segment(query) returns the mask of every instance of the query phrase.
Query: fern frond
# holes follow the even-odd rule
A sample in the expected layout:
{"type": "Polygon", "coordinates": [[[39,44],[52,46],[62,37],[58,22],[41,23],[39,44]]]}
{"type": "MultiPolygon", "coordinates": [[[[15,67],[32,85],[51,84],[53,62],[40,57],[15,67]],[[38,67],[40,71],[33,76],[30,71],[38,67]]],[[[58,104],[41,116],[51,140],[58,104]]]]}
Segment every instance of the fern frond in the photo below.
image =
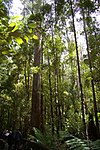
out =
{"type": "Polygon", "coordinates": [[[87,144],[88,143],[86,143],[82,140],[78,138],[74,137],[73,139],[68,140],[65,142],[69,149],[72,150],[90,150],[90,149],[87,144]]]}
{"type": "Polygon", "coordinates": [[[65,131],[60,131],[60,140],[64,143],[66,144],[67,148],[67,149],[72,150],[100,150],[100,139],[95,141],[86,140],[80,139],[70,134],[65,131]]]}
{"type": "Polygon", "coordinates": [[[94,150],[100,150],[100,139],[97,140],[92,142],[90,142],[91,149],[94,150]]]}

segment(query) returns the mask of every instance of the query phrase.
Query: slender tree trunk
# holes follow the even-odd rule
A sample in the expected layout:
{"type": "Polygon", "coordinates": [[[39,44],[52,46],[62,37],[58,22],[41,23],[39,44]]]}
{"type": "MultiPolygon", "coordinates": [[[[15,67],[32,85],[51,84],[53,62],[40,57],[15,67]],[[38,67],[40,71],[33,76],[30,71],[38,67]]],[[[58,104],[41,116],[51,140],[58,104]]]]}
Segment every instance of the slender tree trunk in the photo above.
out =
{"type": "MultiPolygon", "coordinates": [[[[42,82],[42,78],[41,78],[41,102],[40,102],[40,112],[41,112],[41,115],[40,115],[40,128],[42,132],[44,132],[44,117],[43,114],[45,114],[43,113],[43,105],[45,105],[43,104],[43,82],[42,82]]],[[[41,76],[42,77],[42,76],[41,76]]]]}
{"type": "MultiPolygon", "coordinates": [[[[62,120],[63,116],[63,107],[64,109],[63,102],[63,93],[62,95],[63,91],[62,93],[63,90],[61,78],[61,68],[59,68],[59,75],[58,76],[59,80],[58,84],[59,82],[58,86],[59,84],[58,89],[58,99],[60,100],[59,105],[60,103],[59,108],[59,120],[60,126],[60,130],[62,130],[63,124],[62,120]]],[[[60,60],[59,61],[60,63],[60,60]]]]}
{"type": "MultiPolygon", "coordinates": [[[[24,76],[25,80],[26,94],[26,101],[27,99],[26,105],[27,105],[28,101],[29,103],[30,93],[30,88],[29,90],[30,86],[30,59],[31,59],[29,55],[28,64],[28,68],[27,66],[26,68],[27,64],[26,65],[27,61],[25,61],[24,76]]],[[[27,106],[26,106],[26,107],[27,107],[27,106]]]]}
{"type": "MultiPolygon", "coordinates": [[[[27,88],[27,79],[26,66],[26,60],[25,60],[24,73],[25,84],[26,90],[27,88]]],[[[27,90],[26,91],[27,93],[27,90]]]]}
{"type": "Polygon", "coordinates": [[[0,110],[0,131],[4,130],[4,108],[3,107],[5,106],[2,106],[0,110]]]}
{"type": "MultiPolygon", "coordinates": [[[[56,51],[56,55],[55,58],[56,56],[55,67],[56,65],[55,69],[56,83],[56,90],[57,104],[57,133],[59,137],[59,131],[61,128],[61,122],[62,124],[61,115],[61,100],[60,102],[61,99],[59,93],[60,93],[59,84],[59,79],[60,81],[59,77],[59,73],[58,62],[57,64],[58,60],[57,52],[56,51]]],[[[60,60],[59,61],[60,63],[60,60]]]]}
{"type": "MultiPolygon", "coordinates": [[[[56,1],[54,0],[54,8],[55,6],[54,10],[55,14],[54,12],[55,18],[55,23],[53,20],[52,23],[51,34],[52,38],[52,42],[51,47],[52,47],[52,51],[54,54],[54,64],[53,62],[54,68],[54,83],[55,81],[54,90],[54,99],[55,105],[54,109],[55,115],[55,120],[56,132],[58,136],[59,134],[59,114],[58,116],[59,111],[58,102],[57,103],[58,99],[58,93],[57,89],[58,91],[57,86],[57,59],[56,55],[57,57],[56,53],[54,39],[54,30],[56,27],[56,22],[57,24],[56,20],[57,22],[56,17],[56,1]]],[[[51,17],[54,17],[52,15],[51,13],[51,17]]]]}
{"type": "Polygon", "coordinates": [[[53,42],[52,50],[54,54],[54,81],[55,83],[54,92],[55,106],[55,110],[56,120],[55,118],[56,126],[56,132],[58,136],[59,134],[59,114],[58,116],[59,111],[59,107],[58,104],[59,106],[58,101],[58,87],[57,83],[58,85],[57,80],[57,74],[58,70],[57,69],[57,65],[56,52],[54,48],[54,44],[53,33],[52,34],[52,44],[53,42]]]}
{"type": "Polygon", "coordinates": [[[51,70],[50,65],[49,54],[48,56],[48,65],[49,69],[48,67],[49,71],[49,86],[50,96],[50,100],[51,114],[51,122],[52,130],[52,134],[54,134],[54,120],[53,109],[53,105],[52,96],[52,92],[51,79],[51,70]]]}
{"type": "MultiPolygon", "coordinates": [[[[31,127],[35,127],[39,129],[40,127],[40,73],[38,72],[36,73],[34,73],[33,76],[33,83],[32,98],[32,107],[31,122],[31,127]]],[[[40,47],[39,42],[41,41],[39,41],[35,43],[34,48],[34,67],[39,67],[40,65],[40,47]]]]}
{"type": "Polygon", "coordinates": [[[29,103],[30,95],[30,59],[31,59],[29,55],[28,66],[29,64],[28,69],[28,75],[27,88],[27,100],[29,103]]]}
{"type": "Polygon", "coordinates": [[[12,129],[15,130],[16,126],[16,121],[17,123],[16,118],[17,114],[16,107],[15,98],[13,101],[13,115],[12,113],[13,117],[12,115],[13,119],[12,129]]]}
{"type": "MultiPolygon", "coordinates": [[[[48,107],[46,105],[46,97],[44,95],[44,111],[43,109],[44,113],[43,119],[44,125],[45,125],[47,121],[47,111],[48,107]]],[[[45,130],[45,129],[44,128],[44,130],[45,130]]]]}
{"type": "Polygon", "coordinates": [[[96,123],[96,126],[99,134],[99,125],[97,113],[97,107],[96,98],[94,84],[94,80],[92,68],[91,57],[90,58],[89,46],[87,33],[86,28],[85,16],[83,8],[82,8],[83,22],[84,33],[85,35],[86,44],[87,48],[86,46],[88,56],[89,66],[91,74],[91,82],[93,97],[94,111],[96,123]]]}
{"type": "MultiPolygon", "coordinates": [[[[44,114],[43,110],[44,106],[44,103],[43,98],[44,100],[43,91],[43,77],[41,73],[41,95],[40,108],[41,115],[40,118],[40,128],[43,133],[44,131],[44,114]]],[[[43,64],[43,38],[42,36],[41,49],[41,69],[43,72],[43,66],[42,68],[43,64]]]]}
{"type": "MultiPolygon", "coordinates": [[[[75,60],[74,60],[74,57],[72,57],[70,58],[70,67],[71,67],[71,94],[72,96],[71,96],[71,100],[72,100],[73,108],[74,108],[74,113],[76,113],[77,112],[77,109],[76,109],[76,103],[75,103],[75,93],[74,93],[74,85],[75,85],[75,74],[74,74],[74,69],[76,65],[75,65],[75,60]],[[74,61],[73,60],[74,60],[74,61]]],[[[72,51],[69,51],[69,54],[71,54],[72,55],[72,51]]],[[[69,48],[71,50],[71,48],[70,45],[69,45],[69,48]]],[[[70,41],[69,41],[70,42],[70,41]]],[[[70,44],[70,43],[69,44],[70,44]]],[[[76,119],[76,118],[75,119],[76,119]]]]}
{"type": "Polygon", "coordinates": [[[22,107],[20,105],[19,116],[19,126],[21,132],[22,130],[22,107]]]}
{"type": "Polygon", "coordinates": [[[8,115],[7,120],[7,126],[9,130],[10,127],[10,110],[8,108],[7,110],[8,115]]]}
{"type": "Polygon", "coordinates": [[[86,126],[85,122],[84,109],[84,101],[83,96],[82,83],[81,79],[80,66],[79,60],[78,47],[76,33],[75,24],[74,17],[74,13],[72,3],[72,1],[70,0],[71,11],[72,15],[73,27],[74,32],[74,36],[76,48],[77,59],[78,71],[79,81],[81,96],[81,107],[82,115],[82,119],[84,127],[84,135],[86,138],[86,126]]]}
{"type": "Polygon", "coordinates": [[[64,76],[64,66],[62,64],[61,73],[60,83],[62,91],[61,92],[61,105],[62,107],[61,111],[62,109],[61,113],[62,111],[61,117],[62,115],[62,130],[65,130],[65,126],[64,122],[66,121],[66,115],[65,117],[66,107],[65,109],[66,104],[64,100],[63,99],[63,90],[64,84],[63,86],[64,76]]]}

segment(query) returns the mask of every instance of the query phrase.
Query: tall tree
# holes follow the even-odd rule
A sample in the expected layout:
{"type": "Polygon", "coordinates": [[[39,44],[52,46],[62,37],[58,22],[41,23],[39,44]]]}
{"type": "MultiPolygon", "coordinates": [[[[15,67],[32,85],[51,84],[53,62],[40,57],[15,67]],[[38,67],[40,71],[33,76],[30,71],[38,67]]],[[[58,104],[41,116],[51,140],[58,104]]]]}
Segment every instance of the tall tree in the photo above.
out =
{"type": "Polygon", "coordinates": [[[86,138],[86,129],[85,118],[84,114],[85,116],[84,111],[84,100],[83,95],[82,84],[81,77],[80,66],[79,57],[78,48],[77,39],[75,25],[74,15],[73,4],[73,3],[75,3],[70,0],[70,4],[72,17],[72,22],[73,26],[74,36],[76,48],[77,61],[78,71],[79,81],[81,96],[81,107],[82,115],[82,119],[84,127],[84,135],[86,138]]]}
{"type": "Polygon", "coordinates": [[[84,10],[88,10],[87,11],[88,16],[86,17],[90,17],[90,12],[94,11],[93,7],[94,9],[94,5],[93,2],[89,1],[87,3],[88,5],[85,4],[85,1],[81,1],[81,7],[82,5],[81,10],[83,18],[83,26],[84,32],[86,43],[86,48],[88,56],[89,68],[90,68],[91,76],[91,82],[93,97],[94,111],[95,115],[96,123],[96,126],[99,134],[99,125],[97,113],[97,108],[96,97],[94,83],[93,69],[92,64],[90,53],[89,43],[88,38],[88,36],[86,28],[86,19],[84,10]]]}
{"type": "MultiPolygon", "coordinates": [[[[32,128],[33,126],[39,129],[40,127],[41,118],[40,115],[41,117],[40,112],[41,114],[40,107],[40,98],[43,98],[39,95],[41,94],[40,92],[41,86],[40,79],[40,75],[39,71],[35,73],[33,73],[33,83],[32,98],[32,108],[31,121],[32,125],[31,123],[32,128]]],[[[43,1],[39,0],[36,3],[37,3],[36,8],[36,10],[34,10],[33,4],[34,6],[35,2],[32,1],[32,9],[33,7],[32,13],[32,15],[34,11],[35,15],[35,18],[37,25],[36,35],[38,36],[38,40],[35,42],[34,47],[34,67],[38,67],[38,71],[40,66],[41,60],[41,23],[42,19],[41,21],[40,7],[42,3],[42,2],[43,1]]]]}
{"type": "MultiPolygon", "coordinates": [[[[40,73],[38,72],[36,73],[34,73],[33,76],[33,83],[32,98],[32,113],[31,120],[32,118],[31,122],[32,120],[32,126],[38,128],[40,127],[40,73]]],[[[39,42],[37,42],[36,44],[35,42],[34,51],[34,67],[39,67],[40,65],[40,49],[39,42]]]]}

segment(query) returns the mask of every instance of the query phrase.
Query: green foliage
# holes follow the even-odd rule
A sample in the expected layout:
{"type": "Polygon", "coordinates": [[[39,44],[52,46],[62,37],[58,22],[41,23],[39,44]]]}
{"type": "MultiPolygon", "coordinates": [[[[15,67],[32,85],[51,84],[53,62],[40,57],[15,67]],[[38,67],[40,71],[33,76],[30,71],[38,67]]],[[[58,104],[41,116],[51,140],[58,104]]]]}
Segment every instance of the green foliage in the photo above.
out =
{"type": "Polygon", "coordinates": [[[100,148],[100,139],[98,140],[97,140],[93,142],[90,143],[91,147],[91,149],[95,150],[99,150],[100,148]]]}
{"type": "MultiPolygon", "coordinates": [[[[43,119],[44,127],[48,131],[43,135],[38,129],[34,129],[35,135],[31,134],[28,139],[37,140],[55,149],[57,145],[57,150],[62,149],[66,149],[65,147],[61,148],[62,145],[57,138],[56,134],[59,130],[63,129],[74,135],[67,134],[63,135],[67,138],[65,144],[70,149],[88,149],[88,145],[86,141],[79,139],[79,138],[83,137],[83,127],[82,120],[80,96],[79,81],[77,73],[76,51],[75,43],[73,39],[73,26],[71,16],[70,4],[64,0],[56,0],[54,4],[49,4],[44,1],[33,1],[33,6],[31,2],[24,0],[25,12],[23,12],[24,16],[16,16],[10,17],[8,12],[8,8],[9,0],[0,0],[0,105],[2,109],[0,111],[0,118],[1,126],[6,127],[10,126],[14,128],[20,127],[25,132],[30,129],[30,125],[31,103],[32,92],[33,74],[38,73],[40,74],[41,83],[41,87],[39,92],[40,96],[40,105],[43,105],[43,119]],[[39,48],[39,52],[41,53],[40,60],[40,66],[34,66],[35,43],[40,43],[39,48]],[[55,135],[52,137],[52,124],[54,124],[54,131],[55,135]],[[52,103],[53,115],[51,112],[51,97],[52,99],[52,103]],[[16,122],[15,127],[14,124],[15,120],[16,122]],[[4,123],[2,118],[4,118],[4,123]]],[[[75,27],[78,23],[81,27],[82,23],[81,8],[83,8],[86,16],[87,30],[89,45],[90,54],[92,62],[92,66],[96,92],[97,102],[99,111],[100,83],[100,41],[99,28],[98,24],[94,18],[93,20],[92,14],[95,10],[95,2],[88,0],[83,0],[79,1],[73,1],[74,16],[79,18],[77,19],[81,22],[75,22],[75,27]]],[[[93,106],[91,84],[91,74],[89,68],[89,62],[87,56],[85,53],[85,47],[80,46],[78,41],[80,61],[80,68],[82,80],[83,94],[86,106],[85,111],[87,117],[88,111],[93,111],[93,106]]],[[[99,145],[99,141],[95,141],[98,143],[93,142],[93,145],[90,141],[90,147],[96,149],[96,145],[100,146],[99,145]]],[[[83,27],[80,28],[84,34],[83,27]]],[[[81,32],[78,30],[79,34],[81,32]]]]}
{"type": "Polygon", "coordinates": [[[47,131],[44,133],[43,133],[38,129],[34,127],[33,128],[31,134],[32,135],[28,135],[28,140],[29,140],[33,141],[31,140],[35,141],[34,140],[42,144],[48,146],[46,147],[50,147],[54,149],[55,147],[56,149],[55,142],[54,137],[53,137],[51,132],[47,131]]]}
{"type": "Polygon", "coordinates": [[[31,28],[36,28],[36,24],[34,23],[30,23],[27,25],[31,28]]]}
{"type": "Polygon", "coordinates": [[[70,140],[68,140],[65,142],[70,150],[74,150],[72,149],[77,150],[90,150],[90,149],[84,141],[80,139],[76,138],[70,140]]]}
{"type": "Polygon", "coordinates": [[[97,140],[93,142],[91,141],[80,139],[64,131],[61,131],[60,134],[60,140],[66,144],[66,148],[64,149],[68,148],[66,149],[73,150],[91,150],[89,149],[94,150],[99,150],[100,148],[100,140],[97,140]]]}
{"type": "Polygon", "coordinates": [[[46,133],[44,134],[41,133],[40,130],[39,130],[35,128],[33,128],[34,132],[34,134],[28,136],[28,140],[34,141],[34,140],[41,143],[41,144],[46,145],[52,148],[53,149],[58,149],[56,150],[60,149],[59,150],[63,148],[63,150],[67,150],[65,149],[70,150],[91,150],[89,149],[94,150],[99,150],[100,148],[100,140],[95,141],[93,142],[86,140],[80,139],[76,137],[71,134],[67,133],[69,132],[61,131],[59,133],[60,135],[58,136],[60,136],[58,140],[55,136],[55,138],[49,135],[49,134],[46,130],[46,133]],[[50,138],[53,138],[53,142],[51,143],[49,143],[49,139],[51,141],[52,139],[50,138]]]}
{"type": "Polygon", "coordinates": [[[77,4],[81,5],[79,6],[85,10],[88,10],[90,13],[95,11],[95,6],[93,1],[89,0],[84,0],[86,1],[82,0],[80,1],[81,2],[77,4]]]}
{"type": "Polygon", "coordinates": [[[46,142],[44,137],[40,130],[34,127],[33,130],[33,134],[34,132],[33,136],[34,135],[36,139],[43,143],[45,143],[46,142]]]}
{"type": "Polygon", "coordinates": [[[35,22],[42,21],[42,17],[40,13],[35,13],[37,14],[31,14],[28,19],[28,23],[32,23],[34,21],[35,22]]]}
{"type": "Polygon", "coordinates": [[[43,16],[49,13],[50,13],[51,9],[51,5],[46,3],[46,4],[41,7],[41,12],[43,16]]]}
{"type": "Polygon", "coordinates": [[[58,0],[56,2],[56,11],[57,15],[61,15],[62,11],[63,13],[63,8],[65,4],[65,0],[60,1],[58,0]]]}

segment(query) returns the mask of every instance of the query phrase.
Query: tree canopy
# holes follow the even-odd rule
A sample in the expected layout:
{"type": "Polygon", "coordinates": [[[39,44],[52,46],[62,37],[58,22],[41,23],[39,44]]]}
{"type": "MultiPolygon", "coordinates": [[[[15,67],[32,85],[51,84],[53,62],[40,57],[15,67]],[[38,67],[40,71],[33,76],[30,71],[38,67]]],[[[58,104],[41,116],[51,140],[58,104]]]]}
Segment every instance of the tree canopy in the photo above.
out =
{"type": "MultiPolygon", "coordinates": [[[[95,0],[54,0],[50,1],[46,0],[22,0],[21,2],[23,6],[21,16],[13,16],[9,13],[13,4],[12,0],[9,1],[5,0],[0,0],[0,123],[0,129],[1,131],[5,129],[14,130],[18,128],[26,135],[32,133],[34,126],[37,130],[36,131],[41,137],[40,131],[44,134],[50,133],[53,138],[51,141],[52,149],[55,139],[59,139],[63,132],[66,132],[66,135],[71,134],[67,138],[74,140],[67,143],[67,146],[73,146],[73,142],[80,143],[78,138],[85,139],[89,139],[88,128],[89,117],[91,113],[93,117],[92,118],[97,131],[97,139],[100,137],[99,132],[100,110],[100,44],[100,34],[99,32],[100,28],[98,16],[100,13],[100,2],[95,0]]],[[[56,142],[55,146],[61,148],[56,142]]],[[[86,142],[82,141],[85,147],[86,142]]],[[[51,137],[50,136],[48,142],[50,146],[49,141],[51,137]]]]}

